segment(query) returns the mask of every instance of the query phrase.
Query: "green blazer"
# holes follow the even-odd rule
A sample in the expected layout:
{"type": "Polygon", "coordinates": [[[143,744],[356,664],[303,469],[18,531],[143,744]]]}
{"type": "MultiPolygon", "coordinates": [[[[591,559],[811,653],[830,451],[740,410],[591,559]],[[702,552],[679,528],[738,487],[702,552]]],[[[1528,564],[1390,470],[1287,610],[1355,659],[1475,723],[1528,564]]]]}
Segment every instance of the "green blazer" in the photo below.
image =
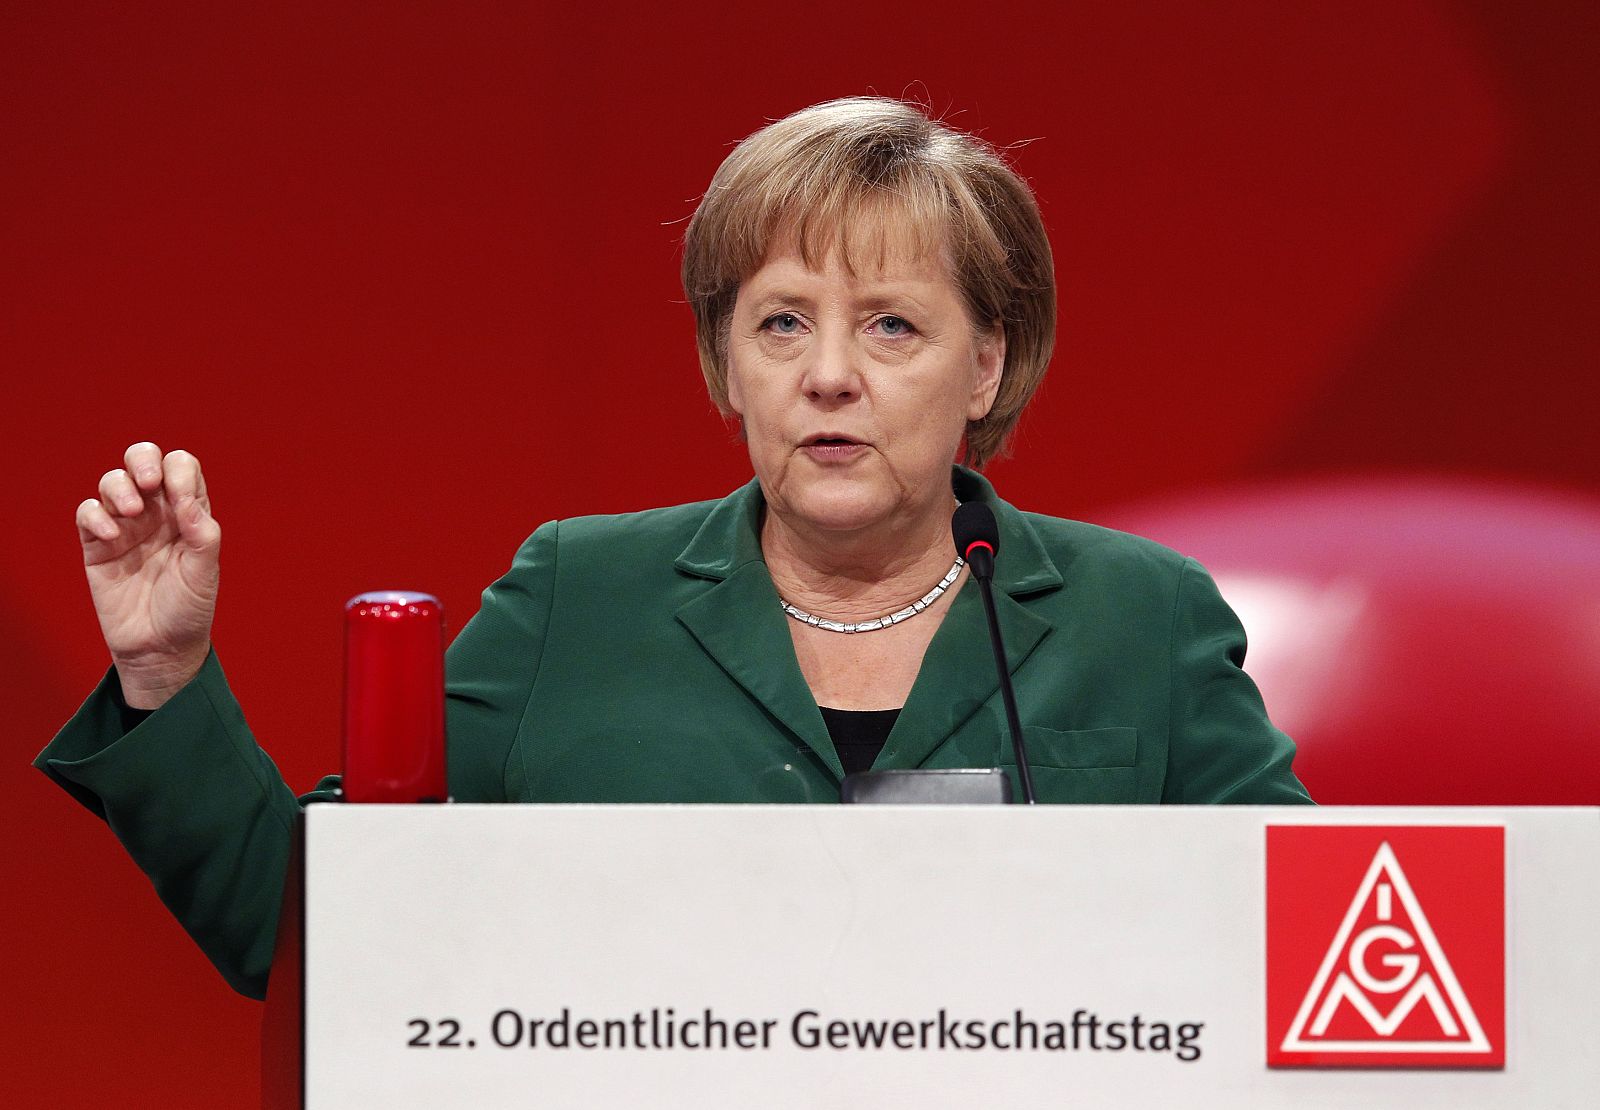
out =
{"type": "MultiPolygon", "coordinates": [[[[758,542],[763,496],[755,481],[721,500],[622,515],[554,521],[536,530],[448,651],[449,782],[455,800],[467,802],[838,802],[842,766],[804,678],[758,542]]],[[[956,467],[952,482],[958,499],[990,501],[1001,529],[995,598],[1039,800],[1058,803],[1305,803],[1311,801],[1291,770],[1294,744],[1270,724],[1257,690],[1243,670],[1244,630],[1198,564],[1152,542],[1090,525],[1021,512],[999,499],[983,477],[956,467]]],[[[188,930],[237,990],[263,995],[297,805],[337,795],[334,776],[297,800],[252,736],[213,654],[191,685],[130,730],[113,670],[34,763],[108,823],[188,930]]],[[[1014,767],[978,590],[970,581],[954,598],[875,768],[1014,767]]]]}

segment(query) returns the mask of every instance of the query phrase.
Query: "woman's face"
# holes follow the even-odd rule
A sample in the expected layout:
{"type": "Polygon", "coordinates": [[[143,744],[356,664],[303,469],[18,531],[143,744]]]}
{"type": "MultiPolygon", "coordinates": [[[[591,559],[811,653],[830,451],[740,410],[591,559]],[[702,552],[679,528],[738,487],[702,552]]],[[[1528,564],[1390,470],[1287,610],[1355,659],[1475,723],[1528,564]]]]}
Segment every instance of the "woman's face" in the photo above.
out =
{"type": "Polygon", "coordinates": [[[851,274],[835,251],[819,269],[809,269],[792,246],[774,254],[739,288],[731,322],[728,393],[730,407],[741,417],[753,465],[770,506],[790,521],[845,533],[948,509],[952,502],[949,471],[968,421],[983,417],[994,402],[1004,361],[1005,337],[998,325],[980,337],[974,331],[960,295],[939,252],[886,251],[882,269],[851,274]]]}

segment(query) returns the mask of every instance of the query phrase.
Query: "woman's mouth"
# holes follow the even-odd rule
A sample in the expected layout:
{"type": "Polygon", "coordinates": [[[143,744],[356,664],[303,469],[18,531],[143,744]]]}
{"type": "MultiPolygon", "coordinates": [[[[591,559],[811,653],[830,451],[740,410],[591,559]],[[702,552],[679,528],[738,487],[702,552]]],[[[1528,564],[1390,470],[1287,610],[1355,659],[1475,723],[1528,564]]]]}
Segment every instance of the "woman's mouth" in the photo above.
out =
{"type": "Polygon", "coordinates": [[[820,435],[809,437],[802,443],[801,450],[815,461],[826,463],[847,462],[868,451],[867,446],[851,437],[840,435],[820,435]]]}

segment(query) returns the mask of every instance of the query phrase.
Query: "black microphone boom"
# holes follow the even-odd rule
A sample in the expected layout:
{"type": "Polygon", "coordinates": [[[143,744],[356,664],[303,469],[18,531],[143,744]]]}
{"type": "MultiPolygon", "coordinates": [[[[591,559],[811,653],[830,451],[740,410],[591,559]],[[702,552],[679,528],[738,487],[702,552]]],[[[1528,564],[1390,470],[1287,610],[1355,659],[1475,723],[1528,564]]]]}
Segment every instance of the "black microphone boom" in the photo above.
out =
{"type": "Polygon", "coordinates": [[[969,501],[960,505],[952,517],[952,532],[957,549],[971,569],[980,586],[1007,722],[1012,738],[1019,782],[1025,804],[1036,804],[1025,744],[992,592],[992,579],[999,542],[998,524],[988,504],[978,501],[969,501]]]}

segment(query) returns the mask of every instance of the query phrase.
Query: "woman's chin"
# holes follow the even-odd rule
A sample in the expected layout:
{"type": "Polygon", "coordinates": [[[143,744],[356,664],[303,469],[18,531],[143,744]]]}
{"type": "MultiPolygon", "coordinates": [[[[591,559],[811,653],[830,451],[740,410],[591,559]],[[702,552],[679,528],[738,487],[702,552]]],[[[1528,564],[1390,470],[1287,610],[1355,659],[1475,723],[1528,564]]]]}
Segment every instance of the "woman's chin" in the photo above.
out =
{"type": "Polygon", "coordinates": [[[811,486],[791,504],[791,512],[812,527],[840,533],[854,532],[870,528],[891,516],[895,507],[887,491],[876,489],[866,483],[848,483],[825,481],[811,486]]]}

